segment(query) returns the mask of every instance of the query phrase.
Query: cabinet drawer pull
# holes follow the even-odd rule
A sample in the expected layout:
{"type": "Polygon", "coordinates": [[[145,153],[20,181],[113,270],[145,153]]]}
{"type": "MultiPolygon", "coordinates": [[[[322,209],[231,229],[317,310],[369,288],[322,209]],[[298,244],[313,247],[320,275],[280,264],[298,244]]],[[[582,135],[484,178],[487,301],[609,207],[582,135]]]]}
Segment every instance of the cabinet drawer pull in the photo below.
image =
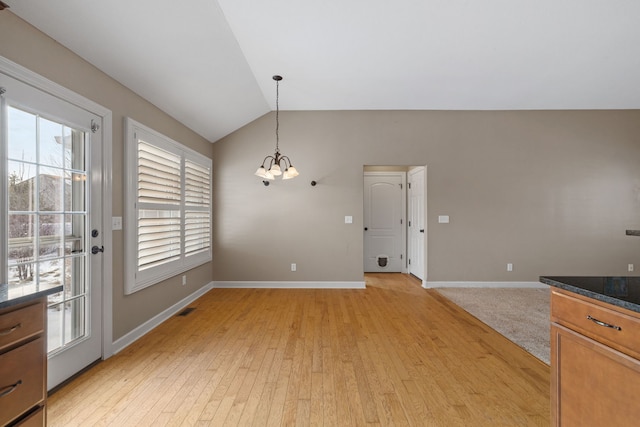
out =
{"type": "Polygon", "coordinates": [[[0,331],[0,336],[4,336],[8,335],[12,333],[21,327],[21,323],[19,323],[14,326],[4,330],[0,331]]]}
{"type": "Polygon", "coordinates": [[[12,385],[5,387],[5,390],[0,392],[0,398],[4,397],[10,394],[17,389],[18,386],[22,384],[22,380],[18,380],[18,382],[12,385]]]}
{"type": "Polygon", "coordinates": [[[587,315],[587,319],[590,320],[600,326],[601,326],[614,329],[620,331],[622,330],[622,328],[618,326],[609,324],[601,321],[589,315],[587,315]]]}

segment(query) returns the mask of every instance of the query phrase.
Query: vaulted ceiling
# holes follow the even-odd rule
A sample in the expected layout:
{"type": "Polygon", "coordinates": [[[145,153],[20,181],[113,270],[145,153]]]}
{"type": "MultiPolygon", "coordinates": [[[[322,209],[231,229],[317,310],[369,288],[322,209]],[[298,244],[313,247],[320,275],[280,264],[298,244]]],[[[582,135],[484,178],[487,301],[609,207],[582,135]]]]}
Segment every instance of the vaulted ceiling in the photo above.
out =
{"type": "Polygon", "coordinates": [[[172,0],[99,1],[95,0],[4,0],[13,12],[212,142],[221,138],[275,108],[275,73],[284,76],[280,89],[281,110],[499,110],[526,109],[640,109],[640,2],[636,0],[343,0],[191,0],[179,2],[172,0]]]}

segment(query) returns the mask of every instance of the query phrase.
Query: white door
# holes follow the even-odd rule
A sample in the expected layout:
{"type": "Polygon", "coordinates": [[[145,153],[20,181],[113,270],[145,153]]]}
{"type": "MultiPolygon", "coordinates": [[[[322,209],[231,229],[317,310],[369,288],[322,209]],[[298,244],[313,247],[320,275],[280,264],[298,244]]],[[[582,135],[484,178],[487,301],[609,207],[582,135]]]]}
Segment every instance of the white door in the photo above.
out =
{"type": "Polygon", "coordinates": [[[404,272],[404,207],[405,199],[404,195],[405,173],[401,172],[380,173],[376,172],[366,172],[364,178],[364,272],[404,272]]]}
{"type": "Polygon", "coordinates": [[[99,127],[101,118],[69,103],[0,73],[2,148],[1,173],[3,190],[8,196],[3,205],[1,217],[6,235],[0,250],[3,260],[0,279],[9,283],[9,292],[21,293],[61,285],[64,291],[48,297],[48,389],[52,388],[102,356],[101,294],[102,245],[101,226],[101,132],[91,132],[99,127]],[[91,254],[95,245],[97,254],[91,254]]]}
{"type": "Polygon", "coordinates": [[[426,175],[424,167],[418,167],[409,171],[408,178],[408,272],[424,281],[424,262],[425,232],[425,212],[424,208],[426,175]]]}

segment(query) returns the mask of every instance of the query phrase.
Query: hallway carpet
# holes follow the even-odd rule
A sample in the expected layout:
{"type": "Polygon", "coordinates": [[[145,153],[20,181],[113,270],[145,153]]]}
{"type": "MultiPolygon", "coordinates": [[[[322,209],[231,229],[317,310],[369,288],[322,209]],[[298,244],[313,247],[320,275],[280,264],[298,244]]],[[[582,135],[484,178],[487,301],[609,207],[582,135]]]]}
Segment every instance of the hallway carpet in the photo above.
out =
{"type": "Polygon", "coordinates": [[[550,364],[550,290],[538,288],[436,288],[437,291],[469,313],[546,363],[550,364]]]}

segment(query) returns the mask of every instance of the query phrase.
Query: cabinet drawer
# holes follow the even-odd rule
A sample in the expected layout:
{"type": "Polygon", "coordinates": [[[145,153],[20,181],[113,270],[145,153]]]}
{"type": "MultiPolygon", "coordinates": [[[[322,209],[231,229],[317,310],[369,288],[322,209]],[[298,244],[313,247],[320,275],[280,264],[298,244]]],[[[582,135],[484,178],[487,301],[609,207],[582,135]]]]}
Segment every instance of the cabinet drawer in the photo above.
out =
{"type": "Polygon", "coordinates": [[[4,425],[43,401],[45,397],[45,372],[44,339],[42,337],[14,349],[0,356],[0,425],[4,425]]]}
{"type": "Polygon", "coordinates": [[[46,419],[45,414],[46,416],[45,408],[41,406],[41,408],[16,424],[15,423],[15,427],[42,427],[46,426],[46,419]]]}
{"type": "Polygon", "coordinates": [[[614,306],[604,303],[591,303],[553,290],[551,301],[551,320],[633,357],[640,358],[640,319],[616,310],[614,306]]]}
{"type": "Polygon", "coordinates": [[[0,350],[10,346],[23,339],[43,333],[44,329],[44,303],[39,303],[1,314],[0,317],[0,350]]]}

